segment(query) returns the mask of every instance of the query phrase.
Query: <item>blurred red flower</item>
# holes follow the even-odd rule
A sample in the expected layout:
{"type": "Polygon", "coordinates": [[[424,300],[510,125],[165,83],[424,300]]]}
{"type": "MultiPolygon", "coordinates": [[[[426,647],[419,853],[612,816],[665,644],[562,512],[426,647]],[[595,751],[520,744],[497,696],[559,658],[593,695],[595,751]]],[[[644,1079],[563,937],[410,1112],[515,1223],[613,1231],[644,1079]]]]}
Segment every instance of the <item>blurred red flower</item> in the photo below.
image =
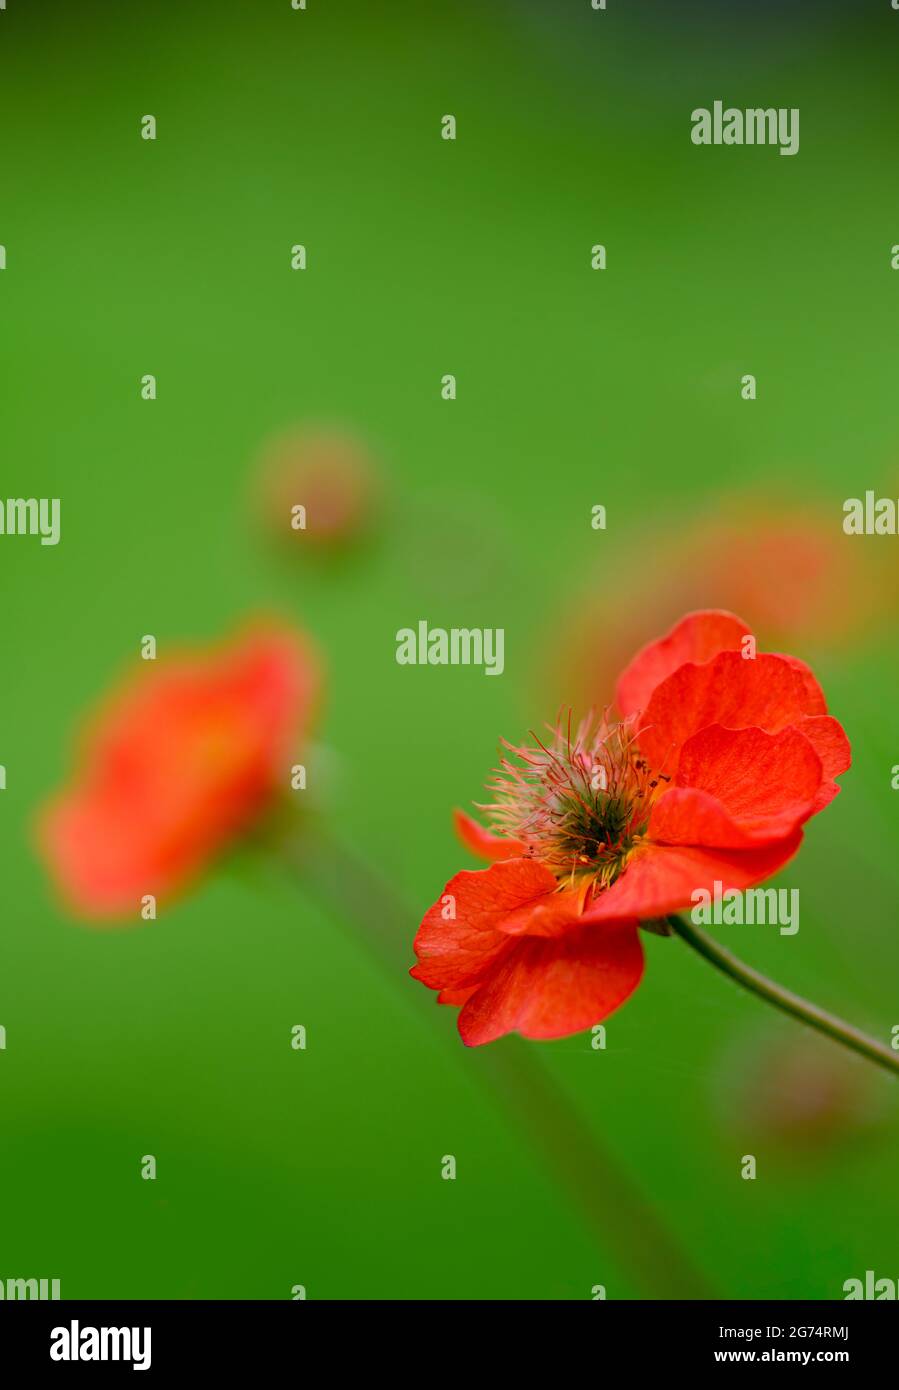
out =
{"type": "Polygon", "coordinates": [[[39,845],[65,901],[81,916],[98,919],[137,915],[143,895],[167,896],[184,886],[228,841],[250,829],[275,802],[279,788],[287,786],[293,739],[307,727],[318,681],[315,664],[304,644],[290,631],[265,627],[241,635],[222,647],[198,654],[184,654],[146,667],[105,703],[89,727],[71,784],[45,807],[39,819],[39,845]]]}
{"type": "Polygon", "coordinates": [[[790,656],[756,654],[748,627],[726,611],[701,611],[682,619],[667,636],[641,650],[621,675],[617,686],[618,722],[590,718],[577,730],[554,728],[549,740],[509,751],[490,786],[489,830],[457,812],[457,825],[470,850],[495,861],[488,870],[459,872],[425,916],[415,941],[414,977],[439,992],[438,1001],[461,1006],[458,1031],[469,1045],[489,1042],[512,1030],[533,1038],[557,1038],[591,1027],[624,1002],[640,981],[644,962],[637,927],[689,906],[696,889],[743,890],[775,873],[796,854],[805,822],[839,791],[834,779],[850,766],[849,743],[807,665],[790,656]]]}
{"type": "MultiPolygon", "coordinates": [[[[554,659],[541,664],[541,672],[552,671],[553,699],[562,688],[566,704],[590,704],[596,690],[607,690],[635,647],[671,625],[683,612],[713,607],[741,613],[764,646],[818,652],[862,638],[896,610],[894,569],[885,551],[857,545],[857,538],[845,535],[828,508],[782,492],[764,497],[751,493],[730,494],[698,516],[642,530],[640,566],[628,571],[627,602],[622,604],[620,586],[606,582],[609,570],[627,563],[623,540],[603,539],[603,564],[575,604],[559,638],[554,638],[554,659]]],[[[535,685],[545,686],[545,675],[535,673],[535,685]]]]}

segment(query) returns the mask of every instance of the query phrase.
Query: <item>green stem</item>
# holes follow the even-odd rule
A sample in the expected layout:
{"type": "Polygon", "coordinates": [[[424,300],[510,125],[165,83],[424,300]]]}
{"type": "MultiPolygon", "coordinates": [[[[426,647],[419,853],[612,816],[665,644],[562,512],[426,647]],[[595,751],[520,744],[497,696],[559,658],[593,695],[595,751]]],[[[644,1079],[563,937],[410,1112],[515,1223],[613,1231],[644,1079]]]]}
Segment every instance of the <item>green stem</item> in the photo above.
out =
{"type": "Polygon", "coordinates": [[[899,1073],[899,1053],[880,1043],[833,1015],[773,982],[759,972],[745,964],[716,942],[714,938],[690,921],[677,916],[671,916],[667,920],[673,932],[713,965],[742,987],[764,999],[782,1011],[892,1072],[899,1073]]]}

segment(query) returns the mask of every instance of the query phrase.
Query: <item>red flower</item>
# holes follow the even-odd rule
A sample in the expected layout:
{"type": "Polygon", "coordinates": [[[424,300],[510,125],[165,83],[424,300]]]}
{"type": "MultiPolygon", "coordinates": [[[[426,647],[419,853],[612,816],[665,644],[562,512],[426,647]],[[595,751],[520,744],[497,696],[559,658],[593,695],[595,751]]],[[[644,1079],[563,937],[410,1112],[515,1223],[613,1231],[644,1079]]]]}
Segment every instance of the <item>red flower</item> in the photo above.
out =
{"type": "Polygon", "coordinates": [[[548,742],[511,750],[490,786],[495,800],[485,807],[491,830],[457,811],[457,827],[471,851],[495,862],[487,870],[458,872],[425,916],[416,938],[413,976],[439,992],[438,1001],[461,1006],[459,1029],[465,1043],[476,1046],[515,1030],[530,1038],[556,1038],[589,1028],[628,999],[641,979],[644,964],[637,926],[690,906],[696,889],[744,890],[785,866],[800,846],[803,824],[837,794],[835,780],[851,763],[848,741],[808,667],[795,657],[753,654],[748,627],[728,612],[706,611],[687,615],[667,636],[638,652],[617,683],[618,721],[587,719],[576,732],[556,728],[548,742]]]}
{"type": "Polygon", "coordinates": [[[149,665],[101,710],[84,744],[74,783],[44,809],[39,826],[39,843],[66,901],[78,914],[94,918],[137,916],[143,895],[168,895],[188,882],[218,850],[262,816],[288,781],[292,740],[308,720],[317,680],[311,658],[292,634],[274,629],[248,633],[219,650],[149,665]]]}

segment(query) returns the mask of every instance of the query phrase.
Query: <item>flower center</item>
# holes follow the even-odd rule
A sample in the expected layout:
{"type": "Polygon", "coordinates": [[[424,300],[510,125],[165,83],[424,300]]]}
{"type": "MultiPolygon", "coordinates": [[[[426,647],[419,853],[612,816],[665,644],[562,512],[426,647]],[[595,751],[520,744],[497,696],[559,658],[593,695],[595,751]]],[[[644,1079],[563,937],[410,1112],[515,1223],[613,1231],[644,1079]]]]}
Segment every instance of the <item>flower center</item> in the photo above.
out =
{"type": "Polygon", "coordinates": [[[589,715],[573,735],[569,718],[566,726],[551,726],[545,743],[531,733],[532,743],[519,747],[503,742],[507,751],[487,788],[496,800],[483,807],[497,832],[523,842],[529,853],[546,865],[560,880],[582,877],[596,892],[607,887],[618,877],[646,830],[650,809],[660,784],[669,778],[653,773],[635,746],[633,720],[610,724],[606,716],[589,715]]]}

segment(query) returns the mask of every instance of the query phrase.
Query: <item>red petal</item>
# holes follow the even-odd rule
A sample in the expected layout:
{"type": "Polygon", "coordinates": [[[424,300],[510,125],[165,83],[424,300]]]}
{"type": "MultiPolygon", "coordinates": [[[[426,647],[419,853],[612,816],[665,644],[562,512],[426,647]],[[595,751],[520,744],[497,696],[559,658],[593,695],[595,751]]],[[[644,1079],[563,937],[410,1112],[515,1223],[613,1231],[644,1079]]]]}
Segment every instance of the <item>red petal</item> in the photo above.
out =
{"type": "Polygon", "coordinates": [[[601,893],[588,908],[583,917],[584,922],[616,922],[633,919],[645,921],[693,906],[693,892],[702,888],[712,891],[716,880],[722,881],[722,892],[731,889],[741,891],[771,876],[793,857],[802,840],[802,831],[797,831],[785,840],[752,850],[719,850],[695,846],[648,845],[637,851],[625,871],[610,888],[601,893]]]}
{"type": "Polygon", "coordinates": [[[524,855],[526,847],[522,842],[491,833],[465,812],[457,809],[453,813],[454,824],[458,837],[466,848],[477,857],[496,862],[524,855]]]}
{"type": "Polygon", "coordinates": [[[457,992],[476,988],[498,957],[505,951],[511,949],[509,937],[502,933],[476,930],[463,923],[449,921],[429,922],[430,912],[419,929],[413,946],[420,962],[410,970],[410,975],[432,989],[441,991],[440,1002],[453,1002],[457,992]]]}
{"type": "Polygon", "coordinates": [[[809,740],[822,762],[825,780],[819,790],[815,806],[816,812],[822,809],[834,798],[840,789],[833,780],[851,766],[851,750],[848,738],[838,720],[827,715],[811,715],[797,721],[796,728],[809,740]]]}
{"type": "Polygon", "coordinates": [[[687,664],[679,668],[656,688],[642,718],[638,745],[655,769],[675,773],[681,747],[690,736],[713,722],[734,729],[755,726],[774,734],[807,714],[820,714],[821,691],[810,689],[803,665],[776,655],[764,654],[745,660],[740,653],[726,650],[704,665],[687,664]]]}
{"type": "Polygon", "coordinates": [[[763,834],[755,836],[742,829],[716,797],[702,790],[690,787],[674,787],[655,804],[650,820],[648,834],[654,844],[691,845],[736,849],[750,848],[759,843],[767,843],[776,836],[763,834]]]}
{"type": "Polygon", "coordinates": [[[648,838],[670,844],[746,848],[787,837],[814,813],[823,775],[821,761],[808,739],[791,727],[774,736],[756,728],[732,731],[712,724],[687,740],[682,749],[675,787],[663,795],[653,808],[648,838]]]}
{"type": "MultiPolygon", "coordinates": [[[[475,991],[479,988],[479,983],[456,989],[442,989],[437,997],[437,1003],[459,1007],[463,1006],[475,991]]],[[[415,967],[410,973],[415,976],[415,967]]]]}
{"type": "Polygon", "coordinates": [[[514,1030],[531,1039],[559,1038],[585,1030],[605,1018],[628,998],[643,976],[643,953],[635,923],[613,928],[580,928],[557,940],[529,938],[519,940],[508,953],[502,956],[463,1008],[458,1021],[460,1035],[468,1046],[482,1045],[514,1030]]]}
{"type": "Polygon", "coordinates": [[[800,677],[806,690],[807,699],[805,705],[805,709],[807,714],[824,715],[827,711],[827,704],[822,690],[810,667],[798,658],[794,656],[778,653],[774,653],[783,660],[789,663],[800,677]]]}
{"type": "Polygon", "coordinates": [[[459,872],[449,881],[440,897],[425,915],[415,939],[414,948],[420,962],[411,973],[432,989],[455,990],[477,982],[500,954],[510,947],[509,930],[514,930],[521,920],[529,918],[546,897],[557,889],[555,876],[533,860],[518,859],[494,865],[485,870],[459,872]],[[453,899],[454,918],[444,919],[447,896],[453,899]]]}
{"type": "Polygon", "coordinates": [[[536,901],[530,908],[507,914],[498,928],[508,935],[522,935],[548,937],[558,937],[576,928],[580,922],[583,895],[574,891],[565,890],[552,893],[536,901]]]}
{"type": "Polygon", "coordinates": [[[632,660],[619,679],[616,694],[618,708],[624,716],[646,707],[653,692],[660,683],[686,662],[700,664],[710,660],[723,650],[739,650],[742,638],[751,631],[739,618],[723,610],[706,610],[689,614],[679,621],[666,636],[645,646],[632,660]]]}

